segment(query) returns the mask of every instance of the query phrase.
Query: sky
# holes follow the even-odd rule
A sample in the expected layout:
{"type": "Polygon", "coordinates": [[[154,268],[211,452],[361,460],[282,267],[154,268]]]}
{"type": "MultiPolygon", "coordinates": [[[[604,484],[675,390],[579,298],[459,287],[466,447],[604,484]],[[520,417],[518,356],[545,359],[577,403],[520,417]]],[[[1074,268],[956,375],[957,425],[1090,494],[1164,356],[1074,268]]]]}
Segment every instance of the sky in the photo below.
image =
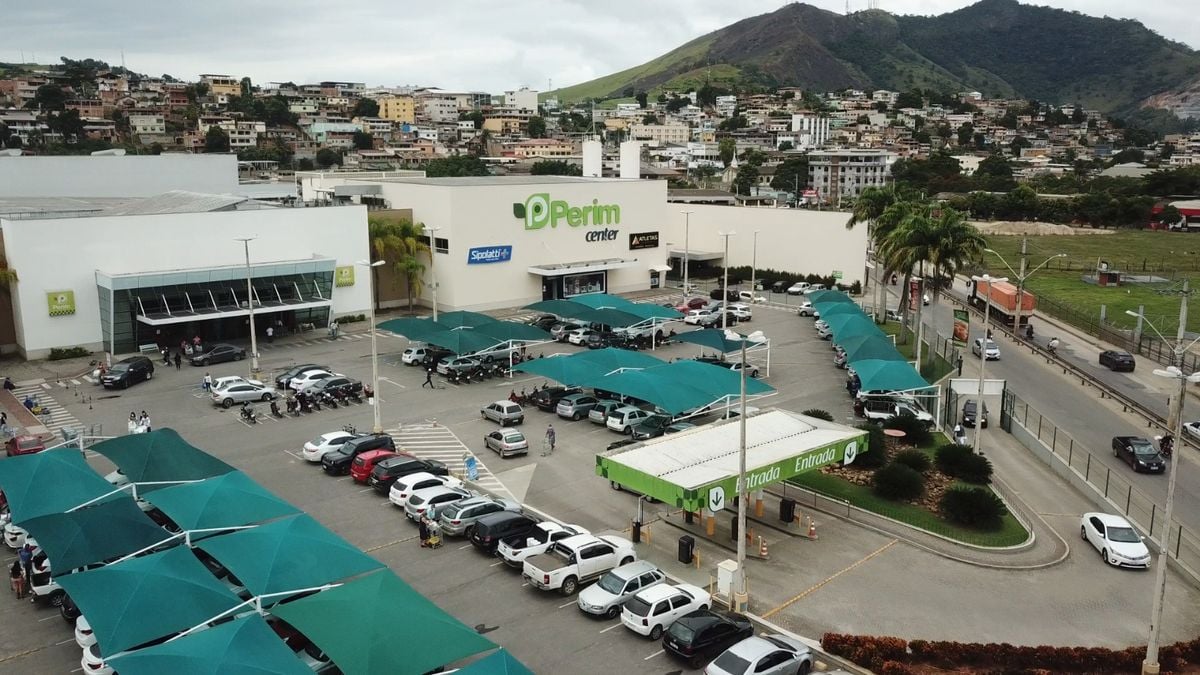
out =
{"type": "MultiPolygon", "coordinates": [[[[351,3],[310,0],[208,0],[202,3],[123,0],[100,12],[92,0],[56,0],[46,3],[22,2],[6,9],[0,61],[58,62],[59,57],[96,58],[154,76],[165,74],[193,81],[203,72],[251,77],[256,84],[273,81],[314,82],[325,80],[364,82],[369,86],[421,85],[496,93],[526,85],[538,90],[575,84],[643,63],[692,39],[749,16],[770,12],[788,3],[784,0],[523,0],[456,0],[415,3],[391,0],[356,0],[351,3]]],[[[1041,0],[1036,3],[1093,15],[1135,19],[1167,38],[1200,49],[1200,12],[1190,10],[1191,0],[1041,0]]],[[[878,7],[897,14],[941,14],[972,4],[965,0],[878,0],[878,7]]],[[[845,0],[808,0],[809,4],[840,13],[845,11],[845,0]]],[[[868,0],[850,0],[850,11],[866,9],[868,0]]]]}

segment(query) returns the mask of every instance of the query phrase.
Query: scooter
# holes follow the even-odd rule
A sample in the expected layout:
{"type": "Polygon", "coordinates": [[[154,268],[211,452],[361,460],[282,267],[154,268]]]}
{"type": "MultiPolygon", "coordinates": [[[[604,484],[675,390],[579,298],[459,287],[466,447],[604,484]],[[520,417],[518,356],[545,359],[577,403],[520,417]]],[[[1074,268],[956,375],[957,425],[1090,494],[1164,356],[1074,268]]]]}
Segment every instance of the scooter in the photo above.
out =
{"type": "Polygon", "coordinates": [[[335,397],[329,392],[323,392],[319,397],[322,403],[326,405],[332,409],[337,409],[339,405],[335,397]]]}
{"type": "Polygon", "coordinates": [[[286,410],[288,413],[298,417],[301,413],[300,410],[300,406],[298,402],[295,398],[288,398],[286,401],[286,410]]]}
{"type": "Polygon", "coordinates": [[[240,411],[240,417],[244,420],[252,424],[257,424],[257,415],[254,409],[247,404],[244,403],[240,411]]]}
{"type": "Polygon", "coordinates": [[[353,402],[360,405],[363,401],[362,395],[357,391],[351,390],[346,392],[345,393],[346,399],[353,402]]]}
{"type": "Polygon", "coordinates": [[[313,411],[307,396],[301,394],[296,396],[297,408],[297,416],[302,413],[309,413],[313,411]]]}
{"type": "Polygon", "coordinates": [[[270,403],[270,411],[272,416],[277,418],[281,418],[285,417],[279,408],[276,400],[272,400],[270,403]]]}

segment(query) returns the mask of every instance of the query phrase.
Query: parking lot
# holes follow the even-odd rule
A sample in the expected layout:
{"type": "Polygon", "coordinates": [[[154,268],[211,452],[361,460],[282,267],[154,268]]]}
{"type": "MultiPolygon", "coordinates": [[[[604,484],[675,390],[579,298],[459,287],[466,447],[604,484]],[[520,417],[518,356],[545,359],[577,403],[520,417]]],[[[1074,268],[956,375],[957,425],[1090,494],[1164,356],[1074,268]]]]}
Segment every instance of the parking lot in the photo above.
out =
{"type": "MultiPolygon", "coordinates": [[[[106,432],[123,432],[129,412],[149,411],[156,427],[175,427],[187,440],[234,465],[383,562],[442,607],[506,647],[536,672],[689,672],[654,643],[633,635],[616,620],[600,621],[581,615],[574,599],[525,587],[517,571],[475,552],[466,541],[451,538],[437,551],[419,548],[416,527],[383,497],[346,477],[332,478],[298,456],[303,442],[349,423],[366,432],[372,427],[372,409],[366,403],[275,420],[261,404],[259,424],[245,424],[236,411],[213,407],[199,386],[204,375],[245,374],[245,361],[208,368],[160,368],[153,380],[124,391],[88,390],[95,398],[88,404],[65,388],[46,392],[84,423],[101,423],[106,432]]],[[[770,563],[750,562],[752,609],[816,638],[825,630],[878,632],[946,639],[1004,640],[1026,643],[1127,644],[1142,638],[1142,603],[1148,611],[1150,575],[1133,572],[1106,585],[1104,600],[1096,599],[1091,579],[1123,571],[1106,569],[1082,547],[1062,566],[1039,573],[984,570],[955,563],[832,518],[823,518],[820,542],[775,540],[770,563]],[[1047,625],[1032,625],[1020,618],[1026,606],[1039,606],[1047,625]],[[988,589],[976,596],[957,611],[969,589],[988,589]],[[914,611],[929,617],[916,627],[909,621],[914,611]],[[919,578],[902,570],[925,570],[919,578]]],[[[480,418],[479,407],[545,381],[525,376],[457,385],[435,376],[436,388],[422,387],[423,371],[398,364],[406,339],[380,334],[381,424],[406,451],[443,461],[454,471],[461,472],[465,452],[478,457],[481,484],[564,522],[576,523],[594,532],[625,531],[636,512],[636,498],[613,490],[594,473],[595,455],[621,436],[586,420],[573,422],[529,408],[522,428],[533,446],[529,454],[504,460],[483,446],[483,436],[496,425],[480,418]],[[557,429],[557,451],[550,457],[539,456],[541,436],[549,422],[557,429]]],[[[742,329],[763,331],[771,341],[770,383],[779,393],[754,404],[800,411],[813,407],[829,410],[838,421],[853,423],[842,371],[833,367],[829,344],[816,338],[810,322],[789,310],[756,306],[754,320],[742,329]]],[[[0,634],[0,672],[62,672],[79,668],[79,650],[55,609],[11,601],[0,603],[0,620],[23,629],[0,634]]],[[[335,342],[321,335],[261,346],[264,375],[282,371],[296,363],[315,362],[367,382],[370,372],[370,340],[353,331],[335,342]]],[[[701,542],[702,567],[697,569],[674,562],[674,540],[680,533],[661,523],[653,526],[653,542],[639,545],[639,554],[689,582],[704,586],[715,563],[734,554],[711,543],[701,542]]],[[[700,347],[674,343],[654,352],[664,360],[699,356],[700,347]]],[[[1070,535],[1073,502],[1065,498],[1054,524],[1070,535]]],[[[1185,635],[1196,626],[1168,612],[1167,632],[1185,635]]],[[[551,344],[529,348],[534,355],[581,349],[572,346],[551,344]]],[[[664,505],[647,505],[643,520],[654,521],[664,505]]],[[[92,458],[101,472],[109,470],[100,459],[92,458]]]]}

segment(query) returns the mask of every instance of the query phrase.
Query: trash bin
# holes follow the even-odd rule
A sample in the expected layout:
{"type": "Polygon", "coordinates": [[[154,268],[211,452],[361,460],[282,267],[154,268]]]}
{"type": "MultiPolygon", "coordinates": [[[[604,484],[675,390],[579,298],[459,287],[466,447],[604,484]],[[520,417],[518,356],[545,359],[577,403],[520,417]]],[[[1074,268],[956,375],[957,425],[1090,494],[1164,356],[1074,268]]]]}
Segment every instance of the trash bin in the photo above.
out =
{"type": "Polygon", "coordinates": [[[735,542],[738,540],[738,517],[735,515],[731,517],[731,540],[735,542]]]}
{"type": "Polygon", "coordinates": [[[789,523],[793,522],[795,518],[796,502],[794,499],[786,498],[782,498],[780,502],[779,517],[782,522],[789,523]]]}
{"type": "Polygon", "coordinates": [[[678,544],[678,561],[685,564],[689,564],[694,560],[695,541],[693,537],[686,535],[679,537],[678,544]]]}
{"type": "Polygon", "coordinates": [[[632,525],[631,532],[632,536],[631,539],[633,543],[640,543],[641,539],[641,529],[642,523],[639,521],[632,521],[632,525]]]}

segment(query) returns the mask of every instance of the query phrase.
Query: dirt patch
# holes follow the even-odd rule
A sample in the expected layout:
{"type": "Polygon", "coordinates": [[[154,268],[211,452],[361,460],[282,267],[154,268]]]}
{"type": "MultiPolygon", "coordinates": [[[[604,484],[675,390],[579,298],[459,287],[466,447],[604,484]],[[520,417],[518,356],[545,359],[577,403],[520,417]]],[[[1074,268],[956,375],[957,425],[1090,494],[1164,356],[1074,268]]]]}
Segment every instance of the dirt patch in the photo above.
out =
{"type": "Polygon", "coordinates": [[[994,221],[981,222],[973,221],[971,223],[982,233],[986,235],[1011,235],[1030,236],[1053,235],[1106,235],[1113,234],[1116,230],[1075,227],[1069,225],[1032,221],[1034,222],[994,221]]]}
{"type": "MultiPolygon", "coordinates": [[[[903,502],[918,506],[933,513],[938,514],[940,501],[945,492],[954,484],[955,479],[940,472],[934,466],[922,473],[925,480],[925,489],[923,495],[915,500],[907,500],[903,502]]],[[[873,484],[872,480],[875,469],[857,468],[852,464],[847,466],[839,465],[829,465],[819,470],[823,473],[835,476],[854,484],[870,488],[873,484]]],[[[907,448],[906,446],[897,446],[889,442],[885,448],[885,454],[889,463],[896,453],[907,448]]]]}

